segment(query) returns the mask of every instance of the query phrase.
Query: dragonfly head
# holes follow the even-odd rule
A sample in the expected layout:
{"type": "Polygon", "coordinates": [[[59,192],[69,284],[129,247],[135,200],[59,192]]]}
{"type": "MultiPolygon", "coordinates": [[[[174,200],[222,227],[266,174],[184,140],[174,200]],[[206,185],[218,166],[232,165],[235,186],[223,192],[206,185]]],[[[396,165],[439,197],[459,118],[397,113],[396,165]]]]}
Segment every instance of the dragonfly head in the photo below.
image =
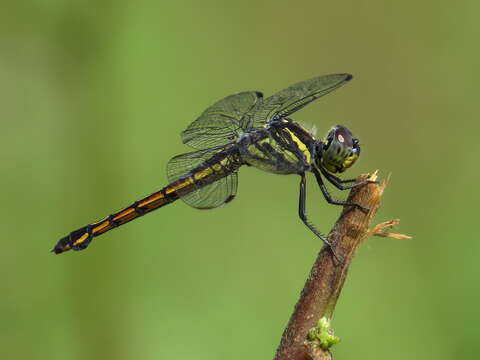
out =
{"type": "Polygon", "coordinates": [[[353,165],[360,155],[360,148],[358,139],[353,137],[351,132],[345,127],[341,125],[337,125],[329,130],[324,141],[318,143],[321,147],[317,152],[317,166],[322,166],[330,172],[333,173],[341,173],[353,165]]]}

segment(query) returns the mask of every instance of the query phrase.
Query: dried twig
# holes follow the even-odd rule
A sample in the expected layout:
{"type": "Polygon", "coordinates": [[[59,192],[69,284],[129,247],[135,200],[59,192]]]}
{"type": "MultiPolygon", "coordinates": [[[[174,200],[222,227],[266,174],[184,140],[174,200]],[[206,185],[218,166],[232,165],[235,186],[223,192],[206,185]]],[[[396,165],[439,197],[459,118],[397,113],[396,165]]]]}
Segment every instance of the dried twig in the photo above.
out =
{"type": "MultiPolygon", "coordinates": [[[[372,229],[368,229],[369,224],[379,208],[380,200],[387,183],[383,182],[380,184],[370,183],[354,188],[350,193],[347,201],[357,203],[371,210],[367,213],[352,207],[345,207],[341,215],[328,236],[328,239],[335,249],[336,254],[343,259],[342,263],[337,262],[328,248],[324,247],[320,252],[314,264],[288,325],[283,334],[282,339],[274,360],[323,360],[331,358],[328,348],[337,341],[328,327],[338,298],[344,283],[350,263],[358,247],[365,238],[371,235],[401,239],[411,238],[405,235],[389,233],[384,231],[399,223],[397,219],[379,224],[372,229]],[[331,342],[327,339],[330,335],[331,342]]],[[[377,171],[369,179],[377,181],[377,171]]],[[[361,175],[357,180],[364,180],[368,175],[361,175]]]]}

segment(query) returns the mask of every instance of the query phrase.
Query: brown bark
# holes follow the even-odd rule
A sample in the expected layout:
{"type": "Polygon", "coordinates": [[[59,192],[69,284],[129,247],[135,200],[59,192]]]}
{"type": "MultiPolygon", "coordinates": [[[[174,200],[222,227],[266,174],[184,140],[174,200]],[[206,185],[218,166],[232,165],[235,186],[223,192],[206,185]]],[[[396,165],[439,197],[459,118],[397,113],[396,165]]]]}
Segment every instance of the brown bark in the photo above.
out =
{"type": "MultiPolygon", "coordinates": [[[[368,213],[352,207],[345,207],[335,225],[327,237],[342,262],[335,261],[330,249],[325,247],[321,250],[312,268],[301,295],[288,324],[276,353],[275,360],[309,360],[330,359],[329,351],[318,346],[313,341],[306,341],[309,330],[315,327],[321,317],[331,318],[338,298],[347,275],[348,269],[358,247],[366,237],[373,235],[402,238],[396,234],[385,233],[381,231],[399,222],[395,220],[378,225],[369,231],[369,224],[379,208],[381,197],[386,186],[386,181],[381,184],[369,183],[353,188],[350,193],[347,201],[357,203],[369,209],[368,213]]],[[[361,175],[357,180],[364,180],[368,175],[361,175]]],[[[376,181],[376,173],[369,178],[376,181]]]]}

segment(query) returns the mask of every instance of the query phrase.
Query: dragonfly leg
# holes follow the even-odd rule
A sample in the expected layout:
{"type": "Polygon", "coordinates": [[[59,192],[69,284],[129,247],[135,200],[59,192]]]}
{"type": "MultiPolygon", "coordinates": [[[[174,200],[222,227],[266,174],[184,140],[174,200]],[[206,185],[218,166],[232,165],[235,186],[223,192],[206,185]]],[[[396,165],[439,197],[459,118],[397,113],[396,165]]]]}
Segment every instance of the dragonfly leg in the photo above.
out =
{"type": "Polygon", "coordinates": [[[299,205],[298,209],[300,218],[303,222],[316,236],[322,240],[324,244],[328,247],[337,261],[342,262],[341,258],[338,257],[331,244],[324,235],[323,235],[315,228],[313,224],[310,223],[307,217],[305,209],[306,201],[306,182],[305,173],[300,174],[301,178],[300,186],[299,205]]]}
{"type": "Polygon", "coordinates": [[[320,170],[327,180],[331,183],[337,188],[341,190],[346,190],[367,183],[379,183],[376,181],[372,181],[367,179],[357,182],[356,183],[356,179],[346,179],[344,180],[339,178],[325,170],[324,168],[320,167],[320,170]],[[350,185],[344,185],[342,184],[347,184],[350,183],[350,185]]]}
{"type": "MultiPolygon", "coordinates": [[[[332,198],[322,179],[320,174],[316,168],[313,168],[313,172],[316,178],[318,184],[321,190],[324,197],[329,204],[345,206],[354,206],[365,212],[369,212],[369,209],[357,203],[336,200],[332,198]]],[[[359,185],[358,184],[358,183],[354,185],[355,186],[359,185]]]]}

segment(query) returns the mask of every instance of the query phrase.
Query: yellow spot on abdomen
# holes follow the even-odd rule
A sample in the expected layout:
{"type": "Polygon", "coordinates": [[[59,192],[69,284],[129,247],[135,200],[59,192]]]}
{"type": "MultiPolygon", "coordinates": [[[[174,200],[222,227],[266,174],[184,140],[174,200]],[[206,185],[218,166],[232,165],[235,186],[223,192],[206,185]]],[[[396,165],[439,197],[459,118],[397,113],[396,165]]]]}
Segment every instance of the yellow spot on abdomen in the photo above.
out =
{"type": "Polygon", "coordinates": [[[191,176],[185,179],[181,182],[171,186],[167,187],[165,193],[168,194],[175,192],[189,185],[193,184],[193,180],[191,176]]]}
{"type": "Polygon", "coordinates": [[[78,245],[82,243],[88,239],[89,235],[88,233],[85,233],[72,244],[72,247],[78,245]]]}
{"type": "Polygon", "coordinates": [[[204,178],[212,174],[213,173],[213,169],[209,167],[208,167],[204,169],[200,171],[199,171],[194,174],[193,175],[195,179],[195,180],[199,180],[204,178]]]}

